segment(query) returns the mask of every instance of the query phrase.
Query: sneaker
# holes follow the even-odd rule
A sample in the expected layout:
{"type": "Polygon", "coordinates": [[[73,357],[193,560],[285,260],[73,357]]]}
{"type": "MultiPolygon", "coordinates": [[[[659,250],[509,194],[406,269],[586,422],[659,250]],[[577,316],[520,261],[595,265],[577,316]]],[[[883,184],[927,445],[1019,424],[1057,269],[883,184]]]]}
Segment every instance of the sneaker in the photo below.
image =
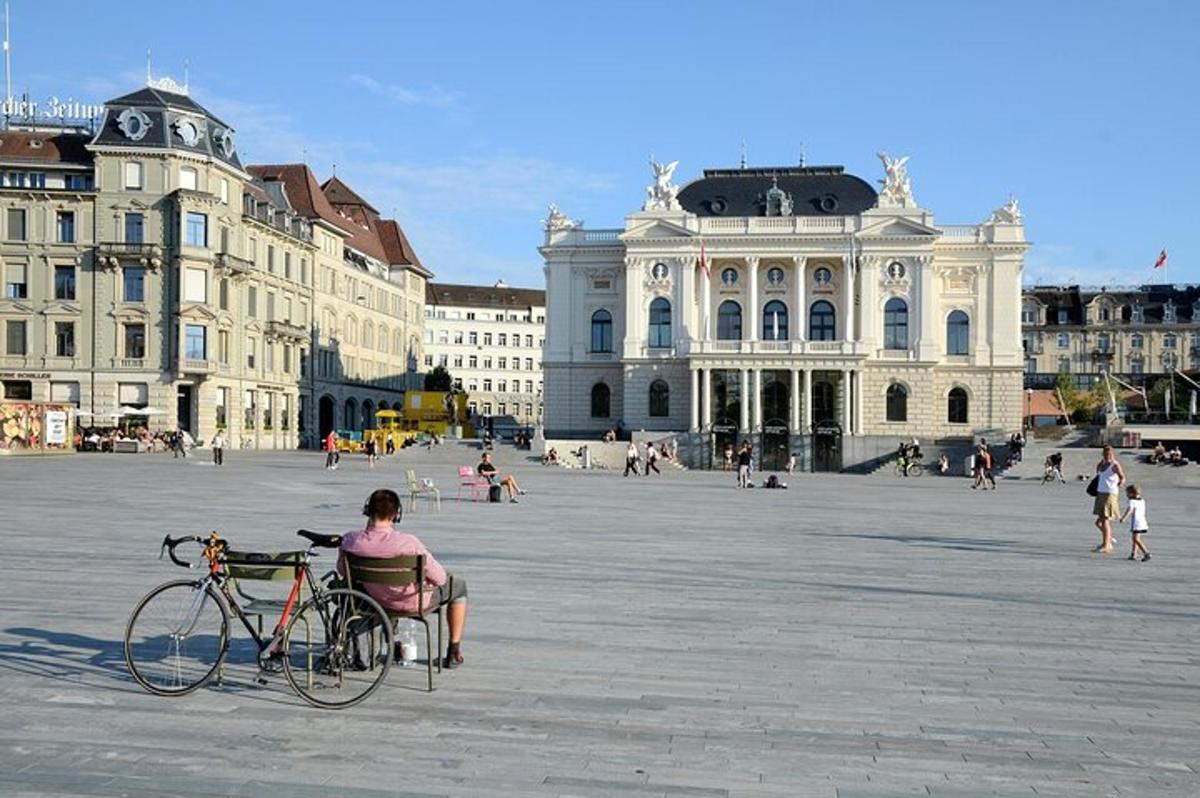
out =
{"type": "Polygon", "coordinates": [[[511,499],[510,497],[510,503],[519,503],[517,498],[516,497],[512,497],[511,499]]]}
{"type": "Polygon", "coordinates": [[[1133,561],[1137,559],[1135,555],[1132,554],[1127,557],[1128,560],[1133,561]]]}
{"type": "Polygon", "coordinates": [[[1151,559],[1151,555],[1147,552],[1143,557],[1141,561],[1144,562],[1148,561],[1151,559]]]}
{"type": "Polygon", "coordinates": [[[527,491],[523,489],[521,489],[517,491],[519,495],[526,495],[527,491]]]}
{"type": "Polygon", "coordinates": [[[462,665],[465,661],[460,650],[453,655],[447,654],[443,661],[443,669],[455,669],[462,665]]]}

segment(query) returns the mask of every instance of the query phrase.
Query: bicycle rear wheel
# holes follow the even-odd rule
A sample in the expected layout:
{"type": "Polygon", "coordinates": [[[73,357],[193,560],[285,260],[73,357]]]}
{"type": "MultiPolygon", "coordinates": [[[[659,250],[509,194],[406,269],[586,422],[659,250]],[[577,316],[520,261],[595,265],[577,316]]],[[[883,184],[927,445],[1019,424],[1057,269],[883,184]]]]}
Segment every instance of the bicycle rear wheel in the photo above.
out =
{"type": "Polygon", "coordinates": [[[194,691],[211,679],[225,657],[228,644],[228,614],[221,599],[211,585],[204,581],[178,580],[161,585],[146,595],[134,609],[127,624],[124,641],[125,660],[132,676],[146,690],[157,695],[181,695],[194,691]]]}
{"type": "Polygon", "coordinates": [[[925,470],[924,466],[918,463],[914,463],[909,466],[909,476],[918,477],[925,475],[925,470]]]}
{"type": "Polygon", "coordinates": [[[294,690],[305,700],[318,707],[336,709],[348,708],[364,700],[382,684],[392,662],[393,636],[390,621],[382,608],[367,594],[351,589],[333,589],[311,598],[289,620],[282,643],[285,676],[294,690]]]}

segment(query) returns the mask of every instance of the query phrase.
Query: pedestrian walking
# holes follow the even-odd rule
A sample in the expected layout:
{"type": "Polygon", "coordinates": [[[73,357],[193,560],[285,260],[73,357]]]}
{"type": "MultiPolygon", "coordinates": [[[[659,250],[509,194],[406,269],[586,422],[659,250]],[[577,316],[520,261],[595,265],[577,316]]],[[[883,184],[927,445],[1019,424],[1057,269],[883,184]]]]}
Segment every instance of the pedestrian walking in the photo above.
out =
{"type": "Polygon", "coordinates": [[[626,451],[626,455],[625,470],[623,476],[627,477],[632,472],[635,476],[638,475],[638,467],[639,453],[636,444],[631,440],[628,445],[626,451]]]}
{"type": "Polygon", "coordinates": [[[173,454],[175,459],[183,458],[186,459],[187,455],[183,429],[178,427],[174,434],[173,445],[173,454]]]}
{"type": "Polygon", "coordinates": [[[727,442],[724,447],[723,454],[723,463],[722,470],[729,471],[733,469],[734,451],[733,446],[731,442],[727,442]]]}
{"type": "Polygon", "coordinates": [[[991,486],[993,491],[997,487],[994,475],[994,470],[995,464],[991,449],[985,446],[983,451],[984,457],[984,478],[991,486]]]}
{"type": "Polygon", "coordinates": [[[748,441],[743,441],[739,449],[737,459],[738,469],[737,486],[740,488],[749,488],[752,462],[752,450],[748,441]]]}
{"type": "Polygon", "coordinates": [[[222,430],[218,430],[214,435],[211,441],[211,446],[214,466],[223,466],[224,450],[226,446],[225,434],[222,430]]]}
{"type": "Polygon", "coordinates": [[[1102,535],[1101,543],[1092,551],[1109,555],[1113,549],[1112,520],[1119,517],[1119,492],[1126,479],[1123,468],[1117,460],[1112,446],[1106,444],[1102,451],[1102,458],[1096,467],[1096,474],[1089,486],[1089,493],[1094,492],[1093,514],[1097,517],[1094,523],[1102,535]]]}
{"type": "Polygon", "coordinates": [[[785,468],[786,473],[790,475],[794,472],[796,460],[795,453],[789,455],[785,468]]]}
{"type": "Polygon", "coordinates": [[[646,446],[645,461],[645,468],[644,475],[648,475],[652,469],[657,474],[661,474],[656,464],[659,455],[653,443],[649,441],[646,446]]]}
{"type": "Polygon", "coordinates": [[[340,456],[338,449],[338,437],[335,430],[331,430],[326,437],[324,441],[324,449],[326,453],[326,459],[325,468],[329,470],[336,470],[340,456]]]}
{"type": "Polygon", "coordinates": [[[1127,559],[1135,561],[1138,550],[1142,552],[1142,562],[1150,560],[1150,554],[1142,542],[1142,536],[1148,532],[1148,526],[1146,504],[1138,485],[1131,485],[1127,488],[1128,504],[1126,509],[1119,522],[1124,522],[1127,517],[1130,521],[1131,553],[1127,559]]]}
{"type": "Polygon", "coordinates": [[[377,457],[375,437],[368,437],[365,442],[364,447],[367,459],[368,469],[373,471],[377,457]]]}
{"type": "Polygon", "coordinates": [[[386,437],[386,448],[385,450],[387,455],[393,455],[395,451],[395,442],[393,433],[389,432],[386,437]]]}

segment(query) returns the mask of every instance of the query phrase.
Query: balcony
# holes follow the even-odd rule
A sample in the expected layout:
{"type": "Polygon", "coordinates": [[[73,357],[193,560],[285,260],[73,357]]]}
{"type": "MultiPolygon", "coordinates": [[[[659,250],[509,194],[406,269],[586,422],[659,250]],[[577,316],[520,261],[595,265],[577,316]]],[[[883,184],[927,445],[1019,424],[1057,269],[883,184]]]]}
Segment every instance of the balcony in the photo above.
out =
{"type": "Polygon", "coordinates": [[[218,365],[215,360],[184,358],[180,364],[180,372],[181,376],[189,376],[205,378],[216,373],[218,365]]]}
{"type": "Polygon", "coordinates": [[[146,358],[112,358],[112,368],[119,370],[142,370],[146,368],[146,358]]]}
{"type": "Polygon", "coordinates": [[[215,261],[215,267],[229,276],[243,276],[250,273],[254,268],[253,262],[247,259],[232,254],[227,252],[221,252],[216,254],[215,261]]]}
{"type": "Polygon", "coordinates": [[[124,262],[135,262],[153,269],[161,267],[163,260],[163,250],[159,245],[145,242],[132,243],[126,242],[101,242],[96,247],[96,253],[99,264],[107,268],[116,268],[124,262]]]}
{"type": "Polygon", "coordinates": [[[860,357],[867,355],[865,347],[862,343],[851,341],[755,341],[733,340],[691,340],[681,342],[678,348],[681,355],[725,355],[729,354],[750,355],[815,355],[855,356],[860,357]]]}
{"type": "Polygon", "coordinates": [[[269,338],[300,343],[305,342],[308,338],[308,334],[304,327],[289,322],[277,321],[269,321],[266,326],[266,334],[269,338]]]}

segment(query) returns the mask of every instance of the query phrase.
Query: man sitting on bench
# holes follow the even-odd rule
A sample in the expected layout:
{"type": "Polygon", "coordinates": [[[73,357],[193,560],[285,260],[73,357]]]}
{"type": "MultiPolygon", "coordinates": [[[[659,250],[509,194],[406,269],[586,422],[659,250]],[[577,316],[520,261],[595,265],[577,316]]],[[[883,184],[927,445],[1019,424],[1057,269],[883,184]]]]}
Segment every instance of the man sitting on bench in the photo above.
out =
{"type": "Polygon", "coordinates": [[[516,494],[524,495],[525,491],[520,488],[514,476],[510,474],[500,474],[492,463],[490,453],[485,451],[481,456],[481,460],[477,467],[477,474],[487,479],[493,485],[501,485],[506,489],[511,503],[517,503],[516,494]]]}
{"type": "MultiPolygon", "coordinates": [[[[448,604],[449,642],[442,667],[453,669],[464,663],[460,648],[467,614],[467,587],[464,579],[450,576],[416,536],[395,528],[394,523],[399,521],[401,513],[400,499],[396,492],[388,489],[380,489],[372,492],[362,510],[369,520],[365,529],[346,533],[342,538],[341,551],[362,557],[381,558],[424,554],[424,600],[426,608],[448,604]]],[[[419,609],[416,585],[384,585],[366,584],[366,591],[385,609],[405,613],[416,613],[419,609]]],[[[398,660],[403,658],[399,642],[395,654],[398,660]]]]}

